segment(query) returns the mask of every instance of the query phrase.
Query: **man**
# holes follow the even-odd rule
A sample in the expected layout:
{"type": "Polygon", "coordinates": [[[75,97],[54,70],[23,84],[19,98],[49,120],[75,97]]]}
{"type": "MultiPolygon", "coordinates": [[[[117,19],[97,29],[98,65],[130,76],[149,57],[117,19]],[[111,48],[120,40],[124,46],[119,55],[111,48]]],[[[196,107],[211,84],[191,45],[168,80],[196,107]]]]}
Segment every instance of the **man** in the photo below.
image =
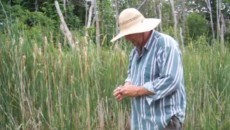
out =
{"type": "Polygon", "coordinates": [[[132,106],[131,113],[131,130],[182,130],[182,124],[185,118],[186,100],[186,96],[184,86],[184,82],[182,60],[181,53],[177,42],[171,37],[165,34],[156,31],[153,29],[160,24],[160,19],[146,18],[137,10],[133,8],[128,8],[121,12],[119,16],[119,27],[120,31],[118,35],[111,40],[113,42],[123,36],[134,45],[134,49],[130,52],[130,59],[127,79],[125,80],[125,84],[116,88],[113,94],[117,100],[121,101],[125,97],[130,97],[132,106]]]}

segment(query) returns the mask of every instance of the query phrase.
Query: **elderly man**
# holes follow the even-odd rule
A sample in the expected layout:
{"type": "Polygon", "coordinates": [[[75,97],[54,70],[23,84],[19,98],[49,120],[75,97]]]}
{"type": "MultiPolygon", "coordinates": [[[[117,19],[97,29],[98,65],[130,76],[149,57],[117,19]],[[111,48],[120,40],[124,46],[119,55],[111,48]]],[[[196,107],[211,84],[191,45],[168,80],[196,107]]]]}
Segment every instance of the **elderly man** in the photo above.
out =
{"type": "Polygon", "coordinates": [[[134,47],[130,54],[129,61],[128,75],[124,85],[116,88],[113,93],[116,99],[120,101],[125,97],[131,97],[131,130],[182,130],[182,124],[185,118],[186,101],[186,97],[184,85],[184,81],[182,61],[181,52],[178,44],[173,38],[168,35],[153,30],[160,24],[160,19],[146,18],[137,10],[133,8],[129,8],[122,11],[119,16],[119,28],[121,32],[111,40],[112,42],[124,36],[126,40],[131,42],[134,46],[134,47]]]}

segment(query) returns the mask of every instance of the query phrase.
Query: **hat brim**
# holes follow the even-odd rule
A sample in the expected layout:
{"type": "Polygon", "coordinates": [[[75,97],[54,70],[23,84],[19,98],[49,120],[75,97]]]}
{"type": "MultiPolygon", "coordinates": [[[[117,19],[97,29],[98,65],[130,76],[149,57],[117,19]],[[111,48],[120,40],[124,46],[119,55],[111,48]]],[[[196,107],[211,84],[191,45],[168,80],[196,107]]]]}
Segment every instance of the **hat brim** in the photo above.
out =
{"type": "Polygon", "coordinates": [[[155,28],[160,24],[161,20],[159,19],[149,18],[145,18],[143,21],[137,24],[136,25],[125,30],[120,31],[111,41],[112,42],[113,42],[124,36],[131,34],[146,32],[154,29],[155,28]]]}

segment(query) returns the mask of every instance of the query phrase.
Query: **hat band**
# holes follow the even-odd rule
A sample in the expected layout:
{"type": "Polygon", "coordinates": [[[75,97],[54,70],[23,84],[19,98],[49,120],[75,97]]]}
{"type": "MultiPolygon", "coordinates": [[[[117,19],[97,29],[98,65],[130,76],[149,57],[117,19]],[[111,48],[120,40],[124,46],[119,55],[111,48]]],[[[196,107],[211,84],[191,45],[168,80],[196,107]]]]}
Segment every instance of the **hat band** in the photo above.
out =
{"type": "Polygon", "coordinates": [[[139,14],[139,15],[134,16],[134,17],[120,23],[120,26],[124,26],[129,23],[138,19],[139,17],[140,19],[142,15],[139,14]]]}

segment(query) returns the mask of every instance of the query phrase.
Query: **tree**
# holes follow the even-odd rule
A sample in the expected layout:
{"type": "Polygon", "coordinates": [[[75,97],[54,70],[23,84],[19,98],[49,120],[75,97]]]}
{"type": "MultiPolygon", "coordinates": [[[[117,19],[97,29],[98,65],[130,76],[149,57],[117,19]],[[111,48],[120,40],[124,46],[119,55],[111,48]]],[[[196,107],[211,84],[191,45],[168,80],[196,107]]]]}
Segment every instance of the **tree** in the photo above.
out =
{"type": "Polygon", "coordinates": [[[189,37],[192,37],[190,38],[195,39],[202,35],[207,35],[208,26],[207,24],[207,20],[201,15],[197,13],[192,13],[188,15],[186,21],[189,33],[189,37]]]}
{"type": "Polygon", "coordinates": [[[174,36],[177,40],[178,39],[177,32],[177,18],[174,6],[174,0],[169,0],[171,5],[171,8],[172,12],[171,10],[172,14],[174,23],[174,36]]]}

